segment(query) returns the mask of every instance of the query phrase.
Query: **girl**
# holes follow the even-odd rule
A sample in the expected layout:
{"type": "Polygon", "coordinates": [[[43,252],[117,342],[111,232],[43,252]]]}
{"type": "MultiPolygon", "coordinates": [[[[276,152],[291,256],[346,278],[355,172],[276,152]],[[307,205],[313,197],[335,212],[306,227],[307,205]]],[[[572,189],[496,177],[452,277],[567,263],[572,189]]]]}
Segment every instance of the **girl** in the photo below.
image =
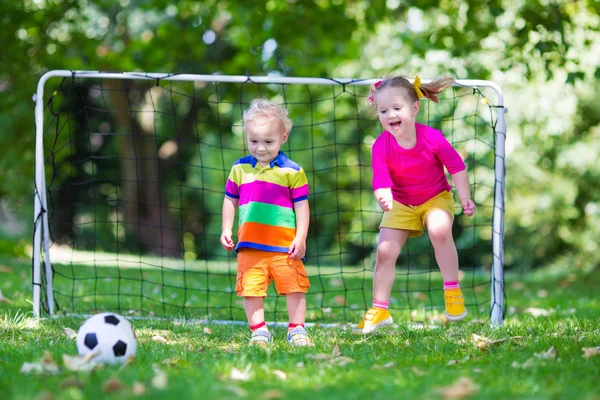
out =
{"type": "Polygon", "coordinates": [[[417,76],[413,84],[403,77],[397,76],[378,81],[371,87],[369,101],[375,106],[382,126],[384,130],[374,143],[372,150],[373,188],[375,197],[384,214],[380,226],[373,285],[373,303],[361,322],[352,330],[356,334],[367,334],[393,322],[388,307],[395,274],[396,261],[407,238],[419,236],[427,229],[444,282],[445,316],[452,321],[460,321],[467,313],[458,280],[458,254],[452,235],[454,204],[451,187],[446,178],[444,166],[451,175],[459,196],[463,210],[468,217],[474,215],[476,206],[471,199],[469,182],[465,164],[457,152],[439,131],[415,122],[420,106],[420,98],[425,97],[437,103],[439,93],[454,83],[454,78],[446,77],[422,85],[417,76]]]}

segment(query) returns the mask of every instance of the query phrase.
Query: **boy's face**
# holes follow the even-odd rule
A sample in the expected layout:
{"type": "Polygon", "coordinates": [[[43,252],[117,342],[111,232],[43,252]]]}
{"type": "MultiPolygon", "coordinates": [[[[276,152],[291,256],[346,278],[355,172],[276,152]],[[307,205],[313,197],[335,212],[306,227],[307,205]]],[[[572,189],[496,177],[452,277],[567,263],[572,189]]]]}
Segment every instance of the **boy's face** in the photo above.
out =
{"type": "Polygon", "coordinates": [[[262,166],[266,166],[277,157],[282,144],[286,142],[289,133],[284,131],[283,123],[275,119],[258,119],[250,121],[246,124],[246,134],[248,142],[248,147],[251,155],[255,157],[262,166]]]}

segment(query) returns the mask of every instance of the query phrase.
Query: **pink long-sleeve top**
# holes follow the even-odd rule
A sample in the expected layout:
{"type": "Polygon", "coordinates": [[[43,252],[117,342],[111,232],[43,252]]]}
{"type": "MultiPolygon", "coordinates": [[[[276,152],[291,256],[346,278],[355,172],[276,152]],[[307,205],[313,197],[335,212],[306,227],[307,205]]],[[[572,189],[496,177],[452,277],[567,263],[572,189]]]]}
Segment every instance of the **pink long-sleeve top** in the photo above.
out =
{"type": "Polygon", "coordinates": [[[466,169],[464,162],[458,153],[446,139],[441,132],[428,126],[416,123],[416,130],[417,141],[415,146],[409,150],[400,146],[392,134],[385,130],[377,139],[372,148],[372,167],[373,173],[372,186],[374,191],[381,188],[391,188],[394,200],[406,205],[416,206],[421,204],[444,191],[451,191],[451,186],[448,182],[444,170],[444,166],[451,175],[466,169]]]}

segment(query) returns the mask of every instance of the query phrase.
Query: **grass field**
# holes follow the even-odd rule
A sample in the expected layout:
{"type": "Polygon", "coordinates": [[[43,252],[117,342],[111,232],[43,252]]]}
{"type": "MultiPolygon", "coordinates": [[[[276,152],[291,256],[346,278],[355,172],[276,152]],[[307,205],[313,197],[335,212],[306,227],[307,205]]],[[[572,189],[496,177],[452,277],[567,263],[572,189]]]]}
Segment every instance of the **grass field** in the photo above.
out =
{"type": "Polygon", "coordinates": [[[502,328],[491,328],[484,315],[475,315],[460,323],[447,324],[434,313],[395,311],[393,315],[397,324],[384,332],[364,338],[352,335],[347,324],[332,328],[315,326],[308,329],[316,346],[310,349],[291,349],[285,342],[285,328],[273,327],[275,342],[269,350],[247,347],[249,332],[244,325],[203,324],[191,319],[133,320],[138,340],[138,353],[134,362],[125,366],[107,366],[87,372],[74,372],[67,369],[62,355],[76,355],[75,341],[66,334],[65,328],[77,330],[83,319],[68,317],[35,320],[31,318],[31,268],[29,260],[0,257],[0,290],[3,296],[0,302],[0,399],[66,399],[135,398],[302,399],[306,398],[341,399],[444,398],[599,399],[600,391],[597,381],[600,370],[600,327],[600,303],[596,283],[600,277],[600,270],[577,276],[566,271],[533,274],[525,278],[507,276],[508,313],[502,328]],[[20,372],[24,363],[38,362],[46,353],[54,359],[58,369],[56,373],[28,374],[20,372]]]}

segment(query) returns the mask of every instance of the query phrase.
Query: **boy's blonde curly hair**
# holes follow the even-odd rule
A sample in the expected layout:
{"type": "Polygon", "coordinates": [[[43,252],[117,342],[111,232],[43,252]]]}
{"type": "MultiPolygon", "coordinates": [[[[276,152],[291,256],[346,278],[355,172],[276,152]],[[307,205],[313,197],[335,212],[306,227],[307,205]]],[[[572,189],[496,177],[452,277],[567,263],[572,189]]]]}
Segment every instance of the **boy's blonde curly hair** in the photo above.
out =
{"type": "Polygon", "coordinates": [[[290,132],[293,124],[291,119],[289,117],[287,109],[273,102],[263,98],[259,98],[252,101],[248,109],[245,110],[243,114],[243,129],[246,133],[246,127],[248,123],[256,120],[262,118],[269,120],[279,120],[283,125],[285,132],[290,132]]]}

